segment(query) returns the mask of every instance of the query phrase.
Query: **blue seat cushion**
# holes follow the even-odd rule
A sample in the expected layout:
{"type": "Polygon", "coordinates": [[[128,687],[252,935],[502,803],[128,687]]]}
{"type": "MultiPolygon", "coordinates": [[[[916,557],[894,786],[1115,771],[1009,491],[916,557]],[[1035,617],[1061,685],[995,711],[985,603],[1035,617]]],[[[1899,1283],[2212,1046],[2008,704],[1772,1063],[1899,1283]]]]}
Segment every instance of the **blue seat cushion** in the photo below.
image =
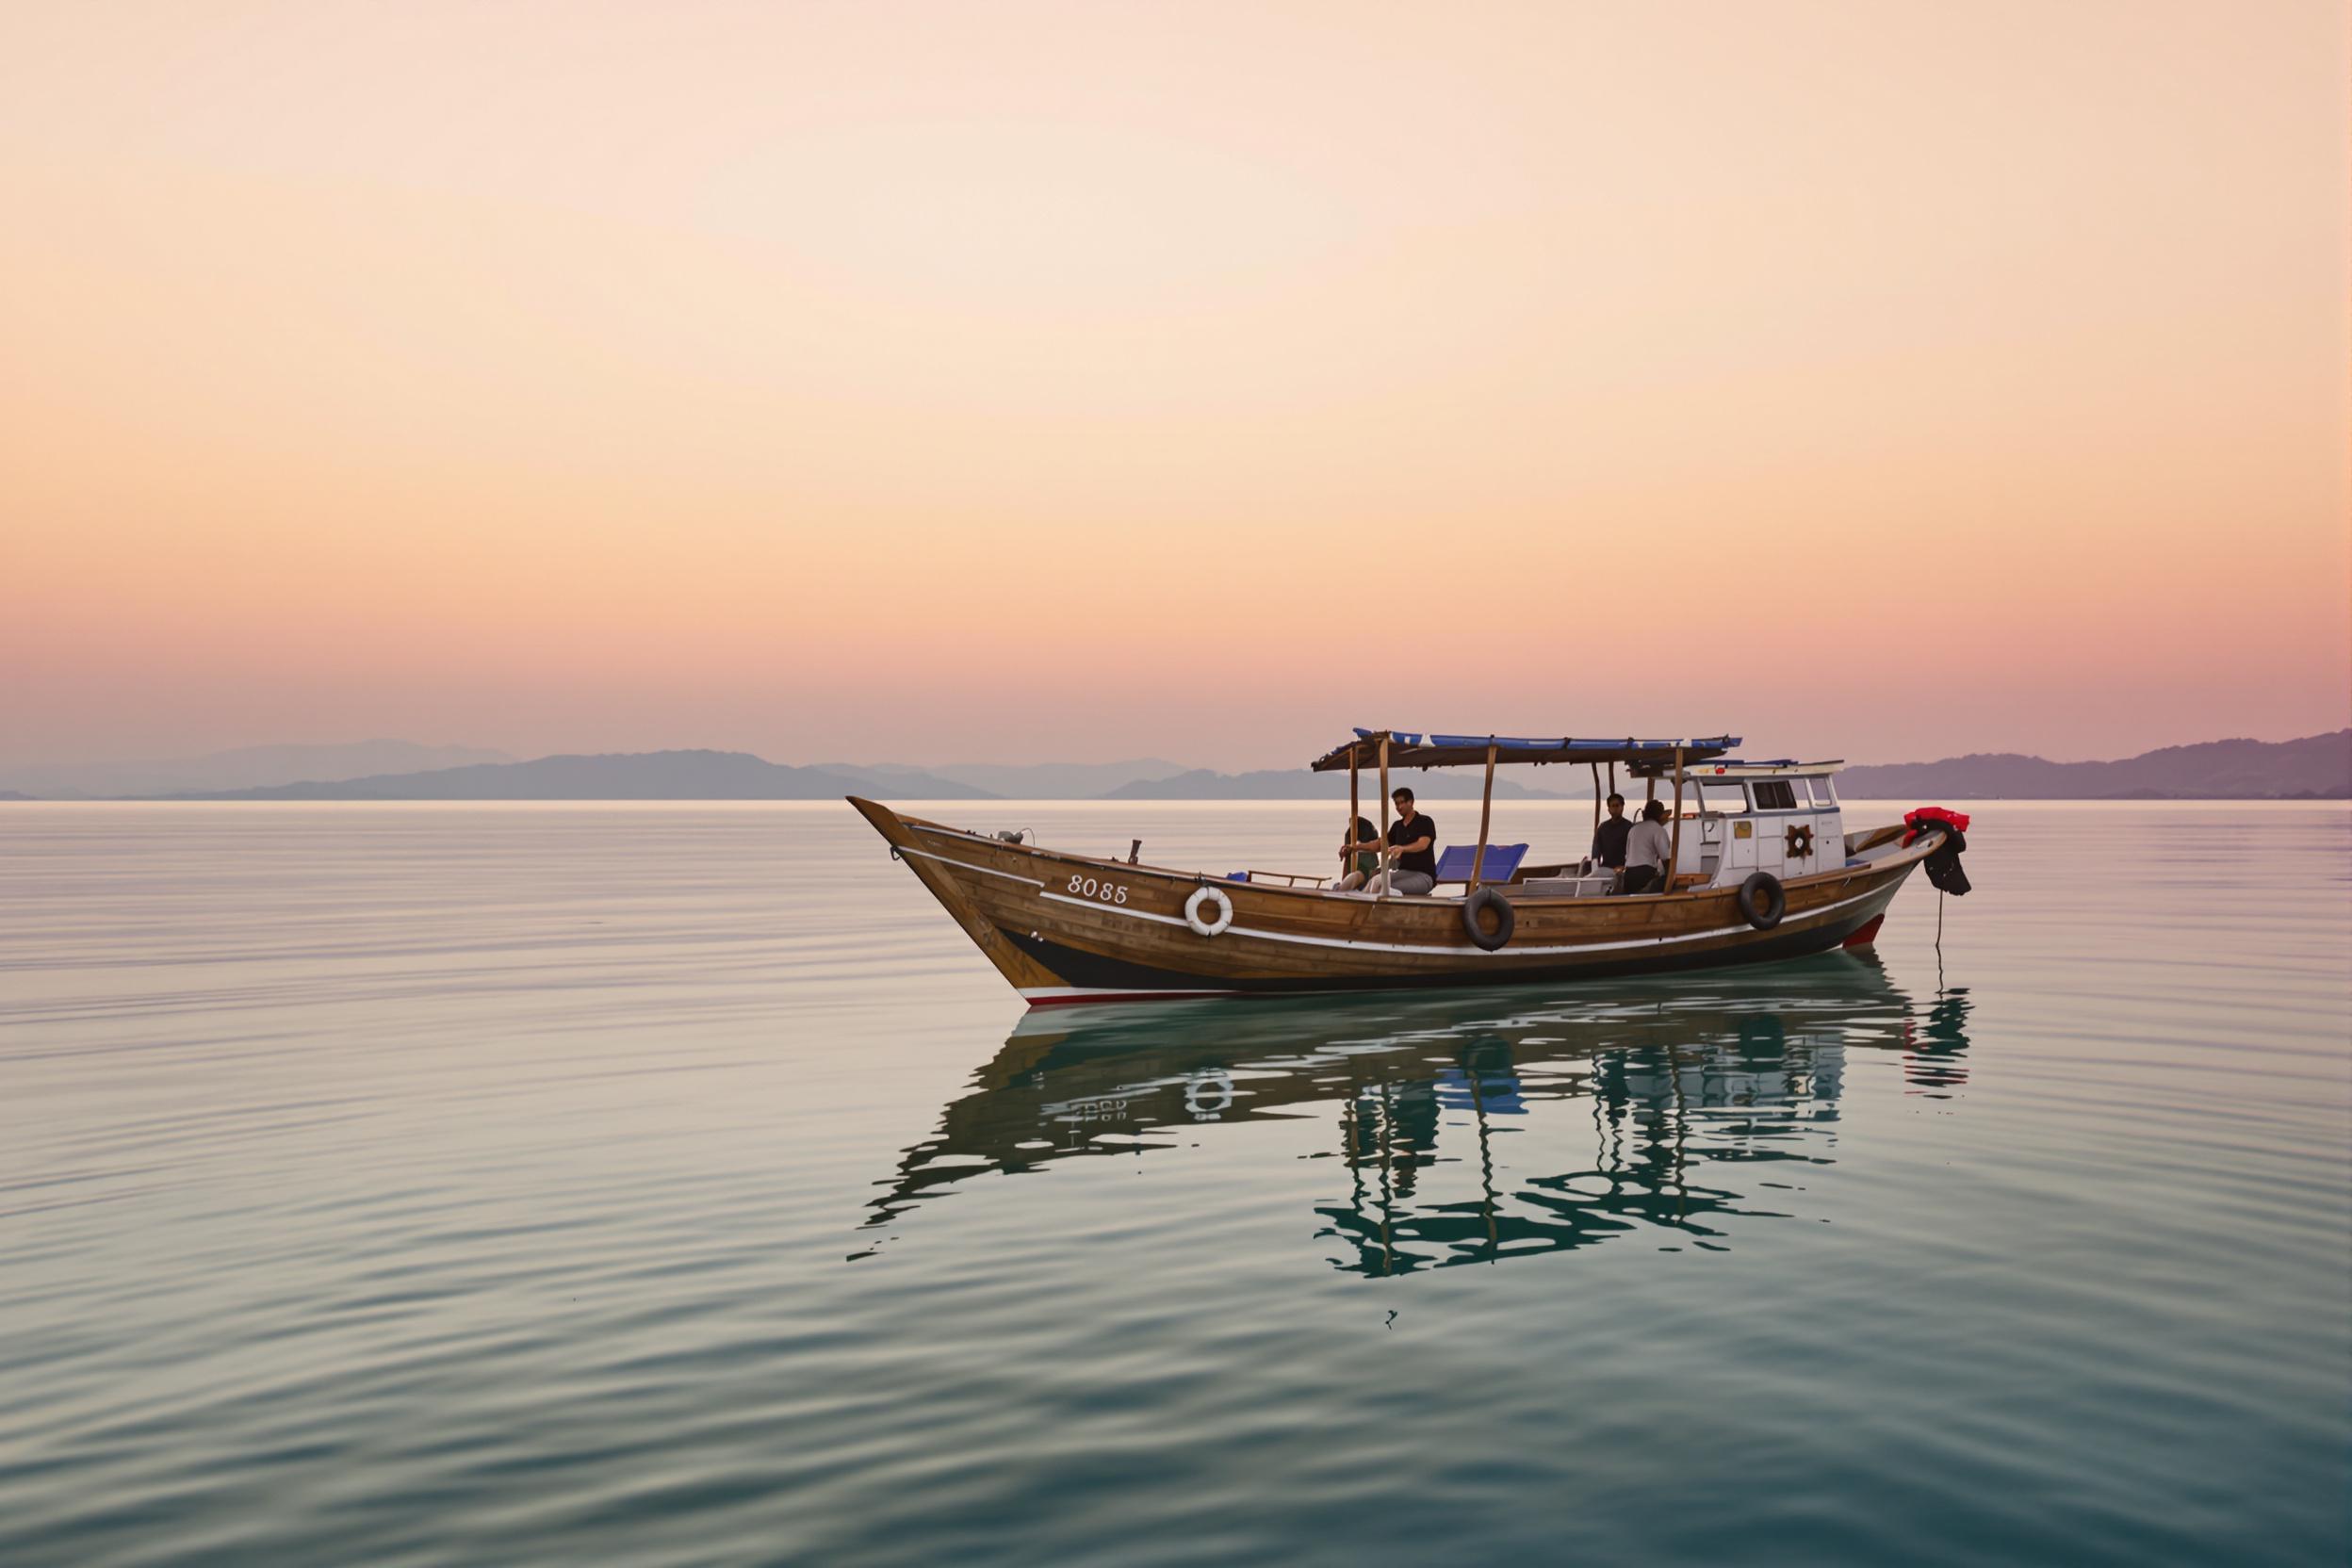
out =
{"type": "MultiPolygon", "coordinates": [[[[1489,843],[1480,872],[1481,881],[1507,882],[1516,872],[1528,851],[1528,844],[1498,844],[1489,843]]],[[[1468,882],[1477,855],[1477,845],[1449,846],[1440,856],[1435,882],[1468,882]]]]}

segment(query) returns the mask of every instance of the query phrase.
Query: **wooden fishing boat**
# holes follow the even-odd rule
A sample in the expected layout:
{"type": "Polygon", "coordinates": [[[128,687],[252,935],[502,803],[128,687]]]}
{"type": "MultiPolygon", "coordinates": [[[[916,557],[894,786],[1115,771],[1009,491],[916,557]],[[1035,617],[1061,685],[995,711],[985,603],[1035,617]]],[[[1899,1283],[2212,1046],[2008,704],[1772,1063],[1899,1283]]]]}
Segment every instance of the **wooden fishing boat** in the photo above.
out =
{"type": "Polygon", "coordinates": [[[1687,971],[1789,958],[1870,942],[1903,880],[1933,857],[1954,872],[1966,820],[1932,810],[1892,824],[1846,832],[1832,779],[1841,763],[1731,760],[1737,737],[1669,740],[1523,739],[1363,730],[1310,765],[1350,774],[1348,824],[1359,819],[1361,776],[1377,769],[1384,838],[1393,769],[1483,765],[1485,781],[1478,843],[1448,850],[1428,896],[1339,891],[1316,875],[1256,872],[1218,874],[1082,855],[902,815],[871,800],[850,800],[1011,984],[1031,1004],[1546,982],[1687,971]],[[1527,846],[1488,843],[1495,767],[1510,764],[1591,767],[1597,805],[1604,767],[1613,791],[1620,767],[1669,808],[1673,852],[1661,891],[1613,895],[1611,875],[1587,859],[1524,864],[1527,846]]]}

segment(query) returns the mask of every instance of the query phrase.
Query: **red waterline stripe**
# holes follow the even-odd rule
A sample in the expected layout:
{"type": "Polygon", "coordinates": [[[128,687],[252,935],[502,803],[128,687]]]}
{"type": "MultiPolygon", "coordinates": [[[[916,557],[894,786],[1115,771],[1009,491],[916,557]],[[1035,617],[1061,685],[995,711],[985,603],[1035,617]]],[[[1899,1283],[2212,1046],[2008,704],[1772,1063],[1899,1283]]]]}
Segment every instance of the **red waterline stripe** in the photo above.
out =
{"type": "Polygon", "coordinates": [[[1843,940],[1841,946],[1848,949],[1871,945],[1886,918],[1884,913],[1874,917],[1843,940]]]}

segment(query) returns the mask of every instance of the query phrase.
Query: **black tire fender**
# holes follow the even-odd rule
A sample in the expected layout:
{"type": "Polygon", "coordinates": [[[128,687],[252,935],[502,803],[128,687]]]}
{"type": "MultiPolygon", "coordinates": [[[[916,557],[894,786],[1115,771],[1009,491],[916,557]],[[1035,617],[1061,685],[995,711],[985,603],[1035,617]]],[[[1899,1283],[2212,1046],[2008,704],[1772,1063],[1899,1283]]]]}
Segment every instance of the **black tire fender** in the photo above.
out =
{"type": "Polygon", "coordinates": [[[1780,923],[1786,912],[1787,899],[1781,881],[1768,872],[1759,871],[1749,874],[1737,893],[1739,906],[1747,923],[1759,931],[1771,930],[1780,923]]]}
{"type": "Polygon", "coordinates": [[[1481,887],[1470,893],[1462,905],[1462,920],[1470,940],[1482,950],[1492,952],[1501,949],[1511,940],[1515,929],[1515,911],[1510,902],[1492,887],[1481,887]],[[1490,908],[1494,912],[1495,929],[1491,933],[1485,930],[1480,920],[1481,912],[1490,908]]]}

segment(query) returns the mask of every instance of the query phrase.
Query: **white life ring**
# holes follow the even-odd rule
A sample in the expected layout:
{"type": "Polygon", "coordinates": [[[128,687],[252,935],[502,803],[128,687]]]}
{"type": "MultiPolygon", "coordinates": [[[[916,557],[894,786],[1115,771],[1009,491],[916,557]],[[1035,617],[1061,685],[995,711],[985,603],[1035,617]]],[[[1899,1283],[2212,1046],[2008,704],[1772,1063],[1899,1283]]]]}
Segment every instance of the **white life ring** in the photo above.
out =
{"type": "Polygon", "coordinates": [[[1184,910],[1186,923],[1196,933],[1205,937],[1214,937],[1220,934],[1230,926],[1233,918],[1233,909],[1231,900],[1221,889],[1209,885],[1202,885],[1187,899],[1184,910]],[[1214,920],[1203,920],[1200,911],[1204,904],[1213,904],[1217,911],[1214,920]]]}
{"type": "Polygon", "coordinates": [[[1234,1098],[1234,1083],[1229,1075],[1218,1071],[1188,1079],[1185,1090],[1185,1101],[1188,1113],[1197,1119],[1215,1119],[1233,1105],[1234,1098]]]}

